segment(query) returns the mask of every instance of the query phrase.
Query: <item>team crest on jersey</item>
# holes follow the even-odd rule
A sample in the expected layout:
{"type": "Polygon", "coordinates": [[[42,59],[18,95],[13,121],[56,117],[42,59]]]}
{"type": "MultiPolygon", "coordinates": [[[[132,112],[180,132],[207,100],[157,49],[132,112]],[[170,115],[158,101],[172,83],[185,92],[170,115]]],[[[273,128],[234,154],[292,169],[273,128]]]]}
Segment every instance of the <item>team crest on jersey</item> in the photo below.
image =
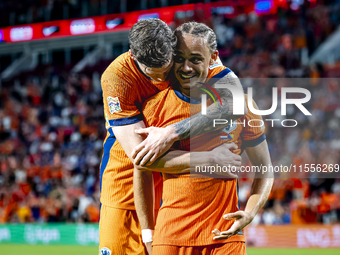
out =
{"type": "Polygon", "coordinates": [[[111,114],[118,113],[122,111],[118,97],[109,97],[107,98],[109,110],[111,114]]]}
{"type": "Polygon", "coordinates": [[[111,250],[105,247],[103,247],[100,251],[100,255],[111,255],[111,250]]]}
{"type": "Polygon", "coordinates": [[[209,67],[210,70],[220,66],[224,66],[223,65],[220,59],[218,58],[214,63],[214,64],[209,67]]]}
{"type": "Polygon", "coordinates": [[[232,125],[228,125],[228,126],[222,129],[222,131],[228,133],[228,134],[233,131],[237,128],[237,121],[233,121],[232,125]]]}

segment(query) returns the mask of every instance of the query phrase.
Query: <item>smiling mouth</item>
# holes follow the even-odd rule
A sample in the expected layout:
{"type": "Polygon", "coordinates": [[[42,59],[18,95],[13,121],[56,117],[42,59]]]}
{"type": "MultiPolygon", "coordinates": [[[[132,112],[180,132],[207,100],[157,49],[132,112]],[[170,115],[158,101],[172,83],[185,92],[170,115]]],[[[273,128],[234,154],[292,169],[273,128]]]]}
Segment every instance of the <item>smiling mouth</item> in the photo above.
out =
{"type": "Polygon", "coordinates": [[[194,77],[196,75],[189,75],[181,74],[180,72],[179,76],[180,74],[181,79],[189,79],[194,77]]]}

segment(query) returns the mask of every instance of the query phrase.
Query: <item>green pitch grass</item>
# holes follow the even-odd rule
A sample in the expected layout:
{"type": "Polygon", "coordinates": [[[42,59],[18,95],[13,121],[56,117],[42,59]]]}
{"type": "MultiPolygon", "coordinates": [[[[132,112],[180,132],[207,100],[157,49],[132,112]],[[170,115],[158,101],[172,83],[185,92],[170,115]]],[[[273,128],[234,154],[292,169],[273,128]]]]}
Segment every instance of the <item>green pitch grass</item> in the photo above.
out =
{"type": "MultiPolygon", "coordinates": [[[[82,255],[98,255],[98,247],[70,246],[61,246],[27,245],[0,245],[0,254],[9,255],[66,255],[73,255],[77,254],[82,255]]],[[[247,255],[286,255],[320,255],[318,254],[327,255],[331,255],[340,254],[340,250],[330,249],[271,249],[267,249],[247,248],[247,255]]]]}

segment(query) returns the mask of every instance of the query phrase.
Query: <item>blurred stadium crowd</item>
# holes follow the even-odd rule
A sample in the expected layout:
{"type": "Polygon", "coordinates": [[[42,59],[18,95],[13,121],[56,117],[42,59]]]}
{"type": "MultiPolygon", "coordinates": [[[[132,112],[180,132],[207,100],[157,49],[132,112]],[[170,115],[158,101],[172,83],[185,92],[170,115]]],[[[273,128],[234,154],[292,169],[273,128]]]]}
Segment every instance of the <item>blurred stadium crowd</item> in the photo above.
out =
{"type": "MultiPolygon", "coordinates": [[[[0,222],[97,222],[99,218],[99,167],[101,159],[102,146],[106,133],[104,122],[100,80],[100,75],[112,59],[98,62],[95,66],[87,68],[79,74],[69,74],[70,68],[52,65],[40,65],[36,70],[20,74],[9,82],[3,83],[0,93],[0,222]]],[[[312,10],[302,5],[299,11],[279,10],[277,15],[265,16],[260,17],[253,13],[230,19],[214,14],[210,20],[200,19],[200,12],[194,15],[196,21],[203,22],[213,27],[218,37],[219,51],[223,63],[234,71],[242,80],[243,87],[252,86],[256,87],[255,100],[261,109],[269,109],[271,104],[271,89],[274,84],[271,80],[252,80],[251,78],[273,78],[293,77],[304,78],[313,96],[307,107],[313,114],[308,119],[301,115],[299,109],[291,109],[288,117],[299,120],[299,125],[292,130],[267,126],[267,136],[273,165],[315,163],[340,164],[340,99],[339,79],[329,77],[340,77],[340,65],[329,66],[321,64],[308,65],[308,58],[314,51],[336,28],[340,21],[340,3],[336,1],[325,1],[312,10]]],[[[323,179],[314,174],[312,178],[294,179],[283,175],[276,179],[269,201],[254,220],[253,224],[301,224],[318,222],[328,224],[340,221],[340,179],[323,179]]],[[[251,188],[251,180],[241,178],[239,193],[241,208],[244,207],[251,188]]],[[[193,19],[192,16],[177,18],[174,26],[193,19]]],[[[274,83],[279,87],[286,86],[290,81],[274,83]]],[[[28,1],[32,6],[37,2],[54,2],[52,1],[28,1]]]]}

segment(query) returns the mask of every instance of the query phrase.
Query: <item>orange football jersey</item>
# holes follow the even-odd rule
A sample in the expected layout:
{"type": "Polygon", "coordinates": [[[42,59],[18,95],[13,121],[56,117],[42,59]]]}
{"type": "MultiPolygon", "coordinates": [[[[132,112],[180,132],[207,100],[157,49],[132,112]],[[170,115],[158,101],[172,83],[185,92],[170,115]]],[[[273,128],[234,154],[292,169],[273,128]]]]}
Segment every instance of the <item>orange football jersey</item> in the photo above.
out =
{"type": "MultiPolygon", "coordinates": [[[[100,170],[101,203],[107,206],[129,210],[135,210],[133,195],[133,165],[123,149],[116,139],[112,130],[112,126],[133,124],[143,120],[142,109],[143,103],[149,98],[168,87],[170,81],[160,82],[152,81],[141,72],[135,61],[131,58],[128,52],[123,54],[113,61],[102,75],[101,82],[103,93],[104,112],[106,121],[107,135],[104,142],[104,150],[100,170]]],[[[221,72],[225,68],[220,61],[217,61],[213,67],[209,70],[209,76],[211,77],[221,72]]],[[[159,175],[155,173],[155,177],[159,175]]]]}
{"type": "MultiPolygon", "coordinates": [[[[237,179],[194,178],[188,174],[174,175],[176,174],[163,174],[163,203],[158,213],[155,229],[153,245],[197,246],[201,246],[236,241],[245,241],[242,231],[238,234],[226,240],[222,240],[214,241],[211,231],[217,229],[224,231],[229,229],[233,221],[227,221],[222,218],[224,214],[238,211],[237,179]]],[[[171,87],[165,90],[157,94],[146,102],[143,109],[144,121],[149,126],[165,127],[190,117],[191,113],[201,111],[201,104],[190,104],[190,99],[171,87]]],[[[251,127],[246,124],[246,127],[239,125],[230,125],[221,131],[209,133],[189,139],[183,140],[174,144],[174,149],[197,151],[209,151],[225,142],[235,142],[239,148],[233,152],[239,154],[246,146],[251,147],[261,143],[265,138],[262,127],[251,127]],[[226,137],[230,139],[221,139],[221,137],[226,137]]],[[[253,114],[249,111],[245,116],[238,120],[238,123],[252,119],[262,120],[261,117],[253,114]]]]}

